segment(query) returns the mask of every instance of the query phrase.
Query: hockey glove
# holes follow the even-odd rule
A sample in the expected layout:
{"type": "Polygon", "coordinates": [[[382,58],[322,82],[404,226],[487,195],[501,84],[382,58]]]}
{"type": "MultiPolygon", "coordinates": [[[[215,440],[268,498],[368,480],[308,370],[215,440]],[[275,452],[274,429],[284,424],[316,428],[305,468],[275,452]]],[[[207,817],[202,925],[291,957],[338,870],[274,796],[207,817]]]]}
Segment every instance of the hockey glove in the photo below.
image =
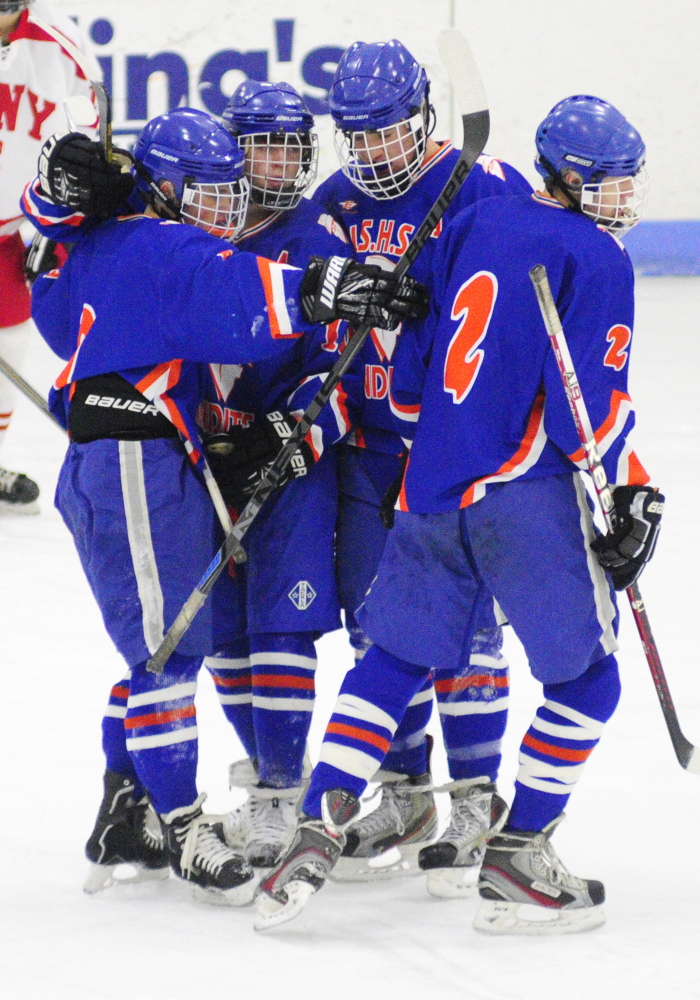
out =
{"type": "Polygon", "coordinates": [[[63,132],[51,136],[43,145],[39,159],[39,177],[43,192],[57,204],[76,209],[87,215],[93,215],[105,219],[119,214],[127,208],[126,203],[134,188],[134,181],[130,173],[122,171],[122,166],[130,155],[117,149],[119,162],[107,162],[102,145],[78,132],[63,132]]]}
{"type": "MultiPolygon", "coordinates": [[[[266,472],[285,444],[297,422],[293,415],[274,410],[248,428],[236,427],[227,432],[206,437],[204,441],[205,452],[213,475],[217,482],[226,503],[240,510],[253,494],[266,472]]],[[[303,440],[277,485],[279,489],[294,478],[300,478],[308,473],[318,459],[307,441],[303,440]]]]}
{"type": "Polygon", "coordinates": [[[360,264],[349,258],[334,256],[326,260],[312,256],[301,285],[302,307],[308,322],[326,324],[338,319],[345,319],[356,328],[367,323],[382,329],[393,330],[404,319],[421,319],[427,316],[429,301],[427,289],[408,275],[399,278],[375,265],[360,264]]]}
{"type": "Polygon", "coordinates": [[[601,566],[609,573],[615,590],[625,590],[636,581],[645,565],[652,557],[658,536],[665,498],[658,490],[647,486],[618,486],[612,491],[617,519],[617,526],[614,532],[598,537],[591,545],[601,566]]]}

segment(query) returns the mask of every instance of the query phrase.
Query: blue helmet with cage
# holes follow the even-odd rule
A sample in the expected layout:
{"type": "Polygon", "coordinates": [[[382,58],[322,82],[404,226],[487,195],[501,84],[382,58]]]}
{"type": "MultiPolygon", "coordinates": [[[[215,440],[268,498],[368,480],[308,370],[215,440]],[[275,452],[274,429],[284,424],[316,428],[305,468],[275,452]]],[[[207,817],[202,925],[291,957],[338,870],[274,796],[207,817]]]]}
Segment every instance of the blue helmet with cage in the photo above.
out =
{"type": "Polygon", "coordinates": [[[648,184],[645,166],[646,148],[640,134],[616,108],[604,100],[588,95],[576,95],[558,102],[537,129],[535,167],[543,177],[549,192],[560,190],[565,194],[571,207],[593,218],[599,224],[615,230],[619,235],[627,231],[640,220],[646,201],[648,184]]]}
{"type": "Polygon", "coordinates": [[[244,220],[248,197],[248,185],[243,175],[245,158],[235,138],[206,112],[189,108],[179,108],[151,120],[142,131],[133,151],[134,163],[133,172],[137,188],[148,203],[174,218],[178,218],[218,235],[231,236],[233,228],[238,231],[244,220]],[[228,224],[218,217],[227,212],[226,205],[231,209],[228,224]],[[173,186],[172,194],[161,189],[165,180],[173,186]],[[220,199],[213,208],[211,199],[220,199]],[[208,224],[207,212],[213,220],[208,224]],[[207,208],[202,199],[209,199],[207,208]]]}
{"type": "Polygon", "coordinates": [[[336,125],[343,130],[377,130],[411,118],[425,106],[427,114],[429,83],[425,71],[400,41],[393,39],[388,42],[369,43],[355,42],[344,52],[337,66],[328,96],[331,114],[336,125]]]}
{"type": "Polygon", "coordinates": [[[331,114],[336,126],[335,145],[343,172],[359,190],[377,200],[388,200],[400,196],[411,187],[424,161],[433,110],[429,103],[429,82],[425,71],[400,41],[394,39],[388,42],[370,43],[356,42],[344,52],[338,64],[328,96],[331,114]]]}
{"type": "Polygon", "coordinates": [[[236,135],[247,135],[259,133],[292,132],[310,132],[314,125],[314,119],[301,96],[290,84],[261,81],[246,80],[236,89],[223,113],[223,123],[236,135]]]}
{"type": "Polygon", "coordinates": [[[258,205],[271,211],[294,209],[315,180],[318,160],[318,138],[313,131],[314,119],[299,93],[290,84],[246,80],[237,88],[223,114],[223,123],[239,141],[246,154],[246,173],[251,189],[251,200],[258,205]]]}

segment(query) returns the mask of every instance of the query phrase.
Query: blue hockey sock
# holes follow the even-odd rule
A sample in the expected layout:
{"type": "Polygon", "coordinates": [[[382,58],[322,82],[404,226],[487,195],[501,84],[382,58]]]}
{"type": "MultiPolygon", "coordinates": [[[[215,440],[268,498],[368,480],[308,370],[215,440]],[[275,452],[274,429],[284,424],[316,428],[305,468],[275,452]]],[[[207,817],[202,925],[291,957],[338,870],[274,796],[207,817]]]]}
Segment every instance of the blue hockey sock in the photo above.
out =
{"type": "Polygon", "coordinates": [[[433,675],[429,675],[419,690],[410,701],[393,739],[389,750],[381,766],[387,770],[411,776],[425,775],[429,767],[426,731],[432,713],[433,701],[433,675]]]}
{"type": "Polygon", "coordinates": [[[261,633],[250,636],[252,679],[252,702],[259,777],[262,784],[275,788],[290,788],[299,786],[301,782],[306,743],[315,699],[315,670],[317,664],[313,633],[261,633]]]}
{"type": "Polygon", "coordinates": [[[425,683],[430,673],[429,669],[397,658],[374,645],[360,662],[346,674],[330,721],[325,734],[318,763],[313,773],[309,789],[302,810],[308,815],[321,818],[321,798],[325,791],[340,787],[360,796],[382,763],[408,704],[425,683]]]}
{"type": "Polygon", "coordinates": [[[148,791],[155,809],[160,815],[191,804],[197,799],[196,778],[198,742],[194,700],[198,672],[202,662],[201,657],[186,657],[174,652],[161,675],[148,672],[145,662],[133,667],[125,721],[126,745],[137,774],[148,791]]]}
{"type": "Polygon", "coordinates": [[[440,719],[447,755],[450,777],[454,780],[486,776],[495,782],[501,762],[501,743],[506,726],[509,697],[509,664],[501,653],[502,629],[498,627],[477,631],[473,639],[469,664],[465,670],[449,671],[441,669],[435,671],[435,685],[440,719]]]}
{"type": "Polygon", "coordinates": [[[249,758],[253,761],[257,756],[257,749],[253,716],[252,693],[252,677],[249,653],[248,637],[242,637],[234,643],[229,644],[215,655],[205,658],[204,664],[212,675],[219,700],[227,719],[233,726],[249,758]]]}
{"type": "Polygon", "coordinates": [[[620,685],[616,658],[611,654],[589,667],[585,673],[574,680],[557,684],[544,685],[545,703],[538,711],[521,745],[515,797],[508,821],[509,829],[540,831],[562,812],[588,758],[598,742],[606,722],[612,715],[619,701],[620,685]]]}
{"type": "Polygon", "coordinates": [[[130,669],[125,676],[111,688],[109,699],[102,721],[102,747],[105,758],[106,769],[131,778],[136,782],[133,797],[137,800],[143,797],[144,790],[138,778],[126,746],[126,736],[124,722],[126,715],[131,675],[130,669]]]}

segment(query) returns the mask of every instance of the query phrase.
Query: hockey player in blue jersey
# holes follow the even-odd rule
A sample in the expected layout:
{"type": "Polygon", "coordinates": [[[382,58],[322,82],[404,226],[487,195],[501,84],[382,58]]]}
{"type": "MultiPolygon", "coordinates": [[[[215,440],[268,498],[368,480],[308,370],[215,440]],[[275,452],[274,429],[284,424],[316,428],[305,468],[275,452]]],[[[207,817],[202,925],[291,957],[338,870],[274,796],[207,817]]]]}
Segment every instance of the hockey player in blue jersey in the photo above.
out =
{"type": "MultiPolygon", "coordinates": [[[[205,662],[213,674],[223,709],[235,727],[249,758],[230,767],[231,784],[248,787],[248,801],[224,820],[225,837],[255,866],[270,867],[288,844],[295,828],[306,742],[314,704],[315,638],[341,626],[334,572],[334,540],[337,500],[335,449],[326,447],[347,434],[351,421],[346,379],[340,383],[299,453],[293,481],[268,502],[246,538],[247,563],[235,571],[242,588],[248,636],[205,662]]],[[[340,225],[303,195],[315,178],[317,145],[313,119],[298,93],[287,83],[246,81],[237,88],[222,118],[244,151],[251,194],[244,227],[234,240],[238,248],[304,269],[312,256],[349,255],[351,251],[340,225]]],[[[300,341],[288,357],[244,366],[202,366],[202,400],[198,415],[210,461],[228,502],[239,511],[245,504],[265,467],[273,458],[337,357],[342,331],[338,323],[300,341]]]]}
{"type": "MultiPolygon", "coordinates": [[[[357,619],[375,644],[344,681],[312,778],[294,844],[283,861],[262,884],[258,927],[290,919],[321,884],[338,859],[361,792],[384,756],[405,709],[435,664],[458,663],[471,642],[480,593],[494,594],[524,646],[533,675],[543,684],[545,698],[521,744],[515,795],[509,814],[496,795],[470,830],[473,850],[488,842],[479,877],[480,907],[474,927],[493,934],[544,934],[587,930],[604,922],[602,882],[572,877],[556,855],[550,837],[619,697],[614,589],[629,587],[653,553],[664,503],[629,446],[634,414],[626,386],[633,321],[633,271],[619,237],[640,219],[645,194],[644,143],[626,119],[607,102],[582,95],[558,103],[537,130],[537,164],[547,190],[529,197],[483,200],[456,216],[436,250],[433,308],[415,351],[397,357],[394,390],[401,402],[422,407],[395,518],[378,574],[357,619]],[[619,521],[615,533],[596,537],[582,475],[586,463],[528,275],[534,264],[545,264],[609,481],[619,521]]],[[[497,767],[473,756],[472,780],[486,792],[497,779],[497,767]]]]}
{"type": "MultiPolygon", "coordinates": [[[[313,198],[343,225],[358,259],[391,270],[427,214],[447,180],[459,155],[451,143],[433,139],[434,118],[426,72],[398,40],[383,43],[356,42],[342,55],[328,95],[341,169],[319,186],[313,198]]],[[[340,496],[337,534],[339,594],[351,640],[359,660],[371,643],[353,616],[376,573],[388,532],[379,515],[383,496],[400,477],[404,448],[395,418],[411,418],[411,409],[399,405],[392,395],[392,374],[397,343],[416,335],[408,326],[403,333],[374,329],[357,362],[364,382],[358,423],[339,450],[340,496]]],[[[415,854],[437,833],[437,816],[429,767],[429,745],[425,731],[432,709],[433,680],[429,678],[409,707],[379,776],[384,783],[379,807],[353,827],[335,877],[374,878],[415,869],[415,854]],[[399,846],[403,862],[394,868],[367,864],[370,858],[399,846]]],[[[435,687],[452,780],[452,817],[445,834],[450,844],[461,842],[461,829],[479,803],[466,779],[470,762],[464,758],[475,724],[482,734],[484,718],[489,721],[481,752],[495,760],[505,725],[508,690],[508,665],[500,650],[502,638],[490,599],[485,601],[482,627],[475,638],[472,655],[456,672],[436,663],[435,687]]],[[[429,286],[433,279],[435,254],[443,228],[460,210],[482,199],[531,192],[529,183],[510,164],[482,155],[452,202],[438,228],[411,269],[414,275],[429,286]]]]}
{"type": "MultiPolygon", "coordinates": [[[[87,890],[101,889],[121,860],[137,864],[145,873],[166,874],[168,864],[207,898],[238,905],[251,899],[254,872],[242,857],[228,847],[204,815],[196,787],[197,736],[194,694],[202,657],[215,651],[237,627],[230,605],[220,620],[215,600],[202,612],[161,676],[149,673],[145,664],[216,548],[214,511],[202,480],[206,470],[196,417],[200,396],[198,361],[243,364],[281,354],[315,323],[302,315],[301,296],[311,318],[317,289],[302,271],[227,248],[216,237],[233,237],[245,218],[248,186],[243,174],[244,157],[234,138],[205,113],[181,108],[149,123],[136,145],[133,172],[145,212],[87,224],[81,211],[55,209],[42,193],[109,215],[126,190],[123,180],[83,136],[60,136],[45,145],[40,179],[25,191],[24,208],[36,225],[79,229],[80,240],[61,272],[50,272],[34,285],[34,316],[51,348],[68,361],[51,395],[51,408],[68,429],[72,441],[60,477],[56,501],[73,535],[108,631],[130,667],[119,703],[112,706],[113,728],[103,727],[107,765],[104,802],[87,850],[95,868],[87,890]],[[77,164],[96,170],[106,184],[83,191],[77,164]],[[161,820],[166,842],[158,844],[158,824],[149,824],[146,791],[161,820]]],[[[353,321],[363,322],[355,306],[393,306],[386,285],[356,267],[354,279],[340,286],[334,299],[339,317],[350,285],[353,321]]]]}

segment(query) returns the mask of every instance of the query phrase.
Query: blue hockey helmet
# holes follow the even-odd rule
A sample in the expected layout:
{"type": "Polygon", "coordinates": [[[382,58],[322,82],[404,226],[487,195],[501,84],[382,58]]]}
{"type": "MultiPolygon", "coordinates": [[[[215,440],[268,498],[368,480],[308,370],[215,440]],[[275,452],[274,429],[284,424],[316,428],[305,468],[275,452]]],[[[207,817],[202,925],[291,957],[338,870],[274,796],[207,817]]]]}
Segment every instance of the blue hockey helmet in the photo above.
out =
{"type": "Polygon", "coordinates": [[[300,94],[288,83],[275,83],[264,81],[245,80],[234,92],[223,114],[223,122],[234,135],[246,135],[260,133],[291,132],[310,132],[314,125],[314,119],[300,94]]]}
{"type": "Polygon", "coordinates": [[[399,40],[393,39],[388,42],[369,43],[355,42],[344,52],[337,66],[328,96],[331,115],[338,128],[351,131],[368,129],[377,130],[411,118],[425,106],[427,111],[429,84],[425,71],[399,40]]]}
{"type": "Polygon", "coordinates": [[[312,185],[316,177],[318,157],[318,138],[313,131],[314,119],[300,94],[290,84],[246,80],[237,88],[223,114],[224,125],[237,137],[246,154],[246,175],[251,185],[251,201],[270,210],[290,210],[296,207],[304,194],[312,185]]]}
{"type": "Polygon", "coordinates": [[[242,228],[247,207],[249,187],[243,174],[245,157],[235,138],[206,112],[189,108],[179,108],[151,120],[143,129],[133,150],[134,164],[133,172],[138,190],[158,210],[220,236],[231,237],[242,228]],[[174,190],[171,196],[161,190],[164,181],[170,182],[174,190]]]}
{"type": "Polygon", "coordinates": [[[536,138],[537,155],[534,166],[544,178],[549,191],[558,188],[564,192],[573,207],[594,218],[596,222],[620,232],[627,231],[639,221],[645,204],[648,184],[644,167],[646,148],[641,136],[616,108],[604,100],[589,95],[576,95],[558,102],[537,129],[536,138]],[[606,178],[626,179],[618,184],[620,199],[617,216],[609,211],[602,212],[601,208],[610,209],[610,204],[602,206],[601,199],[604,192],[609,202],[614,182],[606,182],[606,178]]]}
{"type": "Polygon", "coordinates": [[[359,190],[378,200],[389,200],[404,194],[413,184],[424,162],[432,110],[429,101],[429,83],[425,71],[400,41],[394,39],[385,43],[355,42],[340,58],[329,93],[329,106],[336,126],[335,145],[343,172],[359,190]]]}

